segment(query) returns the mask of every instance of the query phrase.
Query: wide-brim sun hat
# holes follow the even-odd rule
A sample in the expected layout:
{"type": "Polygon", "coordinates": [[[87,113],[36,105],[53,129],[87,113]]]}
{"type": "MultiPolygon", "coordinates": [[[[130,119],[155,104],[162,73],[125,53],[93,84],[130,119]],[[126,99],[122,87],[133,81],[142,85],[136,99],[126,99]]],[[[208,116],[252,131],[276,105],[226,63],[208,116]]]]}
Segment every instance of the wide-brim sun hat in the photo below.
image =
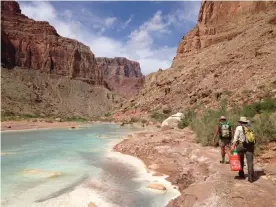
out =
{"type": "Polygon", "coordinates": [[[226,117],[225,116],[221,116],[219,120],[226,120],[226,117]]]}
{"type": "Polygon", "coordinates": [[[239,121],[237,122],[248,123],[249,121],[249,119],[248,121],[246,117],[240,117],[239,121]]]}

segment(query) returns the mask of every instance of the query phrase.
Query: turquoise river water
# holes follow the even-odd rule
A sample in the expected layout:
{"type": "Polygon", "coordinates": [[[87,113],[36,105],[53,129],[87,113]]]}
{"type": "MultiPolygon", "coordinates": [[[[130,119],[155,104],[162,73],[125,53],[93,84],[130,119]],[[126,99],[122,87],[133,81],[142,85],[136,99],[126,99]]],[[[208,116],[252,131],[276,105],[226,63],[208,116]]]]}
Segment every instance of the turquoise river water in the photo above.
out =
{"type": "Polygon", "coordinates": [[[1,132],[1,139],[1,206],[12,206],[16,207],[21,206],[32,207],[46,206],[61,207],[87,207],[89,202],[94,202],[97,206],[110,207],[116,206],[125,207],[161,207],[166,205],[169,200],[178,196],[179,192],[172,187],[163,177],[153,177],[145,168],[142,162],[135,158],[112,151],[112,146],[121,141],[123,136],[129,133],[140,130],[132,127],[120,127],[114,124],[104,123],[103,124],[83,125],[77,129],[55,129],[22,131],[12,132],[1,132]],[[167,191],[161,192],[146,188],[147,185],[154,182],[161,183],[167,187],[167,191]]]}

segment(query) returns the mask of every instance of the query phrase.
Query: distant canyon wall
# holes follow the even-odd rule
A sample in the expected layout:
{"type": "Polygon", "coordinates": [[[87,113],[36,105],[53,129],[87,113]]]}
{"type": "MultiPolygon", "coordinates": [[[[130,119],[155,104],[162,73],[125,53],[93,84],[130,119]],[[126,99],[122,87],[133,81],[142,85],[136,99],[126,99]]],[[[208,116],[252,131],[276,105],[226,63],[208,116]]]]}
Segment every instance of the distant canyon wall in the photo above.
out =
{"type": "Polygon", "coordinates": [[[14,1],[1,1],[1,45],[2,56],[1,54],[2,63],[8,67],[12,67],[17,66],[23,68],[34,69],[42,71],[47,73],[65,76],[72,78],[89,79],[92,84],[97,85],[103,85],[103,79],[95,58],[89,47],[75,40],[63,37],[60,36],[55,29],[48,22],[40,21],[35,21],[22,14],[18,3],[14,1]]]}
{"type": "Polygon", "coordinates": [[[115,96],[114,93],[106,89],[102,74],[99,68],[95,57],[89,47],[75,40],[67,38],[61,37],[54,28],[48,22],[40,21],[35,21],[22,14],[18,3],[14,1],[1,1],[1,63],[2,67],[1,78],[1,108],[2,114],[8,114],[21,115],[28,114],[45,117],[49,116],[60,117],[98,117],[112,110],[112,107],[119,102],[120,97],[115,96]]]}
{"type": "Polygon", "coordinates": [[[109,58],[103,57],[97,57],[96,59],[99,67],[103,75],[104,79],[108,85],[109,88],[114,91],[125,97],[128,97],[136,95],[143,87],[144,85],[144,76],[141,71],[140,65],[138,62],[130,60],[126,58],[122,57],[109,58]]]}

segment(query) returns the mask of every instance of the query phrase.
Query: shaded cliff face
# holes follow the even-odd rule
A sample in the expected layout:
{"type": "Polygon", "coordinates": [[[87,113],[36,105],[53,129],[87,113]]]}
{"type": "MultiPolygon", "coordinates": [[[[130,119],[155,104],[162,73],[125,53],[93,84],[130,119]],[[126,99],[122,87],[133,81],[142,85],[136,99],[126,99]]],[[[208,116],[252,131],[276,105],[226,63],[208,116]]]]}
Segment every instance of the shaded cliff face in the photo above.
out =
{"type": "Polygon", "coordinates": [[[125,97],[129,97],[135,95],[143,88],[144,82],[144,76],[141,72],[140,65],[138,62],[129,60],[127,58],[121,57],[110,58],[102,57],[97,57],[96,59],[99,67],[108,86],[111,90],[116,92],[125,97]]]}
{"type": "Polygon", "coordinates": [[[142,111],[161,110],[164,108],[170,108],[176,111],[189,107],[196,106],[201,106],[208,108],[217,107],[223,99],[227,99],[230,106],[239,106],[266,98],[276,98],[276,57],[276,2],[202,2],[199,14],[198,22],[194,28],[184,36],[178,47],[177,54],[173,61],[171,68],[167,70],[155,72],[147,76],[144,89],[134,99],[124,103],[123,107],[124,111],[117,113],[122,113],[131,109],[135,110],[138,106],[142,111]]]}
{"type": "Polygon", "coordinates": [[[1,1],[1,39],[2,63],[10,67],[17,66],[24,68],[40,70],[47,73],[55,74],[65,76],[72,78],[89,79],[91,84],[103,84],[101,74],[98,68],[94,54],[90,50],[90,48],[75,40],[59,36],[54,27],[43,21],[35,21],[22,14],[17,2],[11,1],[1,1]]]}

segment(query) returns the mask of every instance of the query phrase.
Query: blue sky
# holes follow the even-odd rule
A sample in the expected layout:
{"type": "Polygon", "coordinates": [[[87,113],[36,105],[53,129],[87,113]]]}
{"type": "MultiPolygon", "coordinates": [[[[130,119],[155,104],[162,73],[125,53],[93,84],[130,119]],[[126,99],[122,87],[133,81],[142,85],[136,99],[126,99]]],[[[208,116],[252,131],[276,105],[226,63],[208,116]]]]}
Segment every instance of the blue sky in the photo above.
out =
{"type": "Polygon", "coordinates": [[[160,68],[164,69],[169,68],[176,53],[177,46],[181,39],[196,23],[200,4],[200,2],[191,1],[189,2],[159,2],[155,1],[147,2],[141,2],[137,1],[129,2],[87,2],[89,1],[81,2],[78,1],[74,2],[40,2],[19,2],[23,14],[33,19],[43,21],[47,21],[54,26],[60,35],[78,40],[83,43],[89,46],[96,57],[116,57],[123,56],[139,62],[143,73],[146,74],[156,71],[160,68]]]}

